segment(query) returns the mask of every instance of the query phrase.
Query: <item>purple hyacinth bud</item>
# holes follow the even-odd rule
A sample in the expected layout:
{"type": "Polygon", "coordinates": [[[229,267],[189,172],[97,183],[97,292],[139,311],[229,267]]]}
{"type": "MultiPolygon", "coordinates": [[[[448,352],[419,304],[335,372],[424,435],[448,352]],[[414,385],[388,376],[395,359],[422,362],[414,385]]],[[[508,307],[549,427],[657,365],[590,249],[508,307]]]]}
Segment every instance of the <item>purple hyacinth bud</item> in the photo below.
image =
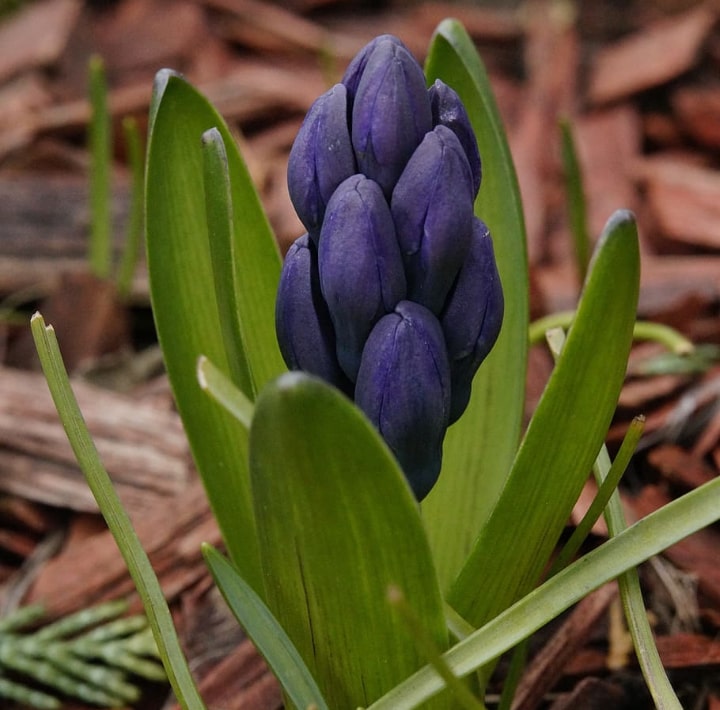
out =
{"type": "Polygon", "coordinates": [[[290,369],[301,370],[317,375],[349,394],[353,388],[340,368],[336,354],[335,337],[329,313],[320,291],[316,249],[306,233],[293,243],[287,253],[282,269],[276,304],[276,333],[282,356],[290,369]]]}
{"type": "Polygon", "coordinates": [[[494,345],[501,329],[504,307],[503,292],[494,256],[492,241],[488,228],[481,220],[474,218],[473,223],[472,243],[467,258],[460,271],[441,317],[441,322],[449,355],[452,381],[452,399],[450,423],[456,421],[466,408],[470,395],[472,380],[477,370],[494,345]]]}
{"type": "Polygon", "coordinates": [[[475,135],[466,110],[461,100],[456,92],[438,78],[428,90],[432,112],[433,126],[444,125],[451,129],[457,137],[465,152],[473,177],[473,196],[477,195],[481,182],[482,175],[481,160],[475,135]]]}
{"type": "Polygon", "coordinates": [[[359,171],[378,182],[388,198],[408,160],[426,133],[432,129],[432,118],[429,100],[421,67],[399,40],[385,37],[376,41],[351,72],[347,82],[351,86],[357,85],[352,105],[351,136],[359,171]]]}
{"type": "Polygon", "coordinates": [[[293,144],[288,160],[288,187],[291,200],[299,217],[310,234],[316,239],[328,202],[334,191],[342,181],[356,172],[355,160],[351,142],[348,121],[347,92],[344,85],[338,83],[314,102],[307,115],[293,144]]]}
{"type": "Polygon", "coordinates": [[[368,59],[380,43],[389,42],[397,45],[401,47],[406,47],[397,37],[389,34],[385,34],[374,38],[359,51],[351,61],[346,70],[341,81],[346,86],[348,93],[348,101],[350,108],[352,106],[359,82],[367,64],[368,59]]]}
{"type": "Polygon", "coordinates": [[[448,424],[450,401],[450,372],[443,335],[437,318],[423,306],[409,301],[400,301],[394,312],[383,317],[372,330],[364,350],[356,384],[355,401],[379,431],[397,458],[418,500],[422,500],[432,488],[440,472],[443,440],[448,424]]]}
{"type": "Polygon", "coordinates": [[[362,175],[356,175],[347,179],[338,187],[328,204],[319,242],[319,270],[322,293],[327,304],[334,327],[337,343],[337,356],[343,370],[353,382],[358,370],[365,341],[376,322],[385,314],[392,311],[400,300],[405,297],[406,284],[401,255],[390,210],[378,184],[362,175]]]}
{"type": "Polygon", "coordinates": [[[439,315],[448,293],[469,250],[472,230],[473,208],[473,186],[471,172],[463,149],[454,133],[447,127],[440,125],[427,134],[412,156],[398,182],[392,196],[391,207],[408,279],[408,298],[424,305],[439,315]]]}

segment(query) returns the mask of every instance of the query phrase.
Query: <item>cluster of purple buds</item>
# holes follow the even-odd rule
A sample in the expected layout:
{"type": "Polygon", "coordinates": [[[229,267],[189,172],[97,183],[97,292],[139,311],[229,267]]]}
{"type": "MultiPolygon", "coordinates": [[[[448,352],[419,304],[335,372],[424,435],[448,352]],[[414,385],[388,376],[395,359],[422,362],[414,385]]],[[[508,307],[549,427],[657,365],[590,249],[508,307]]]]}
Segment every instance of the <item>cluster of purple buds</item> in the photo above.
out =
{"type": "Polygon", "coordinates": [[[473,206],[481,181],[481,164],[477,144],[465,109],[457,94],[438,79],[428,90],[422,69],[399,39],[385,34],[370,42],[353,60],[341,81],[312,104],[290,153],[288,172],[289,197],[308,232],[296,240],[287,253],[278,292],[276,322],[279,345],[287,366],[317,375],[346,392],[375,425],[395,455],[419,501],[428,494],[440,472],[443,440],[448,426],[458,419],[468,404],[473,376],[496,340],[502,322],[503,298],[488,228],[474,216],[473,206]]]}

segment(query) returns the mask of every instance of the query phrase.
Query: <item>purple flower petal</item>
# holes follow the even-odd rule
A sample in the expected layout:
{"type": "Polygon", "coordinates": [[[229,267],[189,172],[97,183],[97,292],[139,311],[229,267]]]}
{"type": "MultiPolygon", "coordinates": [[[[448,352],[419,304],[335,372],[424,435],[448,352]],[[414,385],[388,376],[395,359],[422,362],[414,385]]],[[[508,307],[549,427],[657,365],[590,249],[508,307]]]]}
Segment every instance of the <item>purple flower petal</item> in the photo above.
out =
{"type": "Polygon", "coordinates": [[[474,218],[472,240],[468,255],[459,273],[441,317],[441,323],[447,345],[451,368],[453,401],[450,419],[451,423],[457,420],[464,410],[469,399],[472,380],[477,370],[496,342],[503,321],[504,303],[502,288],[494,256],[492,241],[488,228],[481,220],[474,218]]]}
{"type": "Polygon", "coordinates": [[[328,204],[319,242],[319,274],[323,296],[328,306],[337,339],[337,354],[342,370],[354,381],[359,367],[361,354],[367,337],[377,320],[394,309],[399,300],[405,297],[406,285],[401,256],[390,211],[378,184],[362,175],[354,175],[339,186],[328,204]]]}
{"type": "Polygon", "coordinates": [[[310,237],[306,234],[296,240],[288,251],[282,269],[276,304],[276,333],[281,352],[288,367],[294,370],[302,370],[318,376],[349,394],[353,391],[352,386],[343,373],[337,360],[334,333],[328,310],[320,291],[316,251],[310,237]]]}
{"type": "Polygon", "coordinates": [[[377,428],[397,458],[416,496],[420,500],[429,492],[438,477],[441,465],[442,445],[449,418],[450,396],[450,374],[443,334],[436,317],[424,307],[409,301],[401,301],[394,312],[383,317],[372,330],[364,350],[356,384],[355,401],[377,428]]]}
{"type": "Polygon", "coordinates": [[[288,160],[288,187],[291,200],[299,217],[314,239],[317,237],[324,215],[327,203],[338,185],[344,180],[356,172],[355,160],[350,138],[347,110],[347,93],[344,85],[337,84],[314,102],[307,115],[293,144],[288,160]]]}
{"type": "Polygon", "coordinates": [[[467,254],[470,244],[473,214],[472,177],[465,153],[454,133],[446,126],[438,126],[428,133],[409,161],[392,195],[391,207],[408,279],[408,297],[424,305],[438,315],[441,311],[448,293],[467,254]]]}
{"type": "Polygon", "coordinates": [[[357,88],[352,106],[351,136],[359,171],[378,182],[388,197],[409,158],[424,136],[432,127],[432,118],[429,100],[421,67],[404,46],[397,40],[386,38],[377,42],[368,53],[357,83],[357,88]]]}
{"type": "Polygon", "coordinates": [[[451,129],[458,139],[466,154],[473,178],[473,196],[477,195],[481,183],[482,173],[481,161],[476,138],[465,107],[456,92],[438,78],[428,90],[432,110],[433,126],[444,125],[451,129]]]}

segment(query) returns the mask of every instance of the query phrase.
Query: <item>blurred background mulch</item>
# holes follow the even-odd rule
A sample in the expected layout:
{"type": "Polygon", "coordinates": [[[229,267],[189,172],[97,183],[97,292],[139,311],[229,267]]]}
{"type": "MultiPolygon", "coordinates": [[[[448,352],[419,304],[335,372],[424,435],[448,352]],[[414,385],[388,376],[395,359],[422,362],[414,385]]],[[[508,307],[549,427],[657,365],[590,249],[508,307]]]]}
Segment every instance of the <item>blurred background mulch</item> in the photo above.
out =
{"type": "MultiPolygon", "coordinates": [[[[110,82],[110,105],[116,130],[124,117],[133,115],[144,128],[154,73],[165,66],[181,71],[205,93],[235,129],[283,251],[302,229],[290,205],[285,182],[286,156],[303,116],[314,99],[339,78],[352,55],[375,34],[394,32],[422,59],[434,28],[447,15],[463,20],[487,66],[508,131],[526,209],[534,317],[573,307],[580,287],[568,224],[558,122],[569,119],[578,148],[588,201],[588,222],[594,239],[615,208],[630,208],[639,216],[643,257],[640,316],[676,327],[699,346],[695,357],[681,362],[648,343],[636,346],[609,443],[616,446],[634,414],[647,415],[646,433],[622,488],[628,519],[636,519],[716,475],[720,465],[720,3],[683,0],[535,0],[485,3],[292,0],[282,3],[251,0],[0,0],[0,397],[0,613],[41,599],[54,617],[108,598],[132,594],[132,584],[77,469],[36,364],[26,318],[38,305],[57,330],[88,424],[160,577],[209,707],[271,709],[282,705],[277,686],[260,659],[229,620],[202,564],[199,543],[220,541],[196,477],[162,369],[154,337],[145,268],[140,263],[129,299],[120,300],[111,286],[87,275],[88,226],[87,67],[91,54],[103,57],[110,82]]],[[[720,530],[715,526],[684,541],[642,568],[643,585],[664,660],[686,708],[720,710],[720,530]]],[[[599,590],[538,639],[536,655],[519,691],[516,708],[650,708],[618,611],[616,594],[611,588],[599,590]]],[[[129,176],[122,140],[115,143],[113,214],[118,251],[128,211],[129,176]]],[[[531,350],[526,411],[532,412],[552,365],[549,355],[539,345],[531,350]]],[[[172,707],[165,688],[149,688],[142,708],[172,707]]],[[[601,542],[606,532],[599,523],[590,543],[601,542]]],[[[590,485],[569,526],[581,516],[590,485]]]]}

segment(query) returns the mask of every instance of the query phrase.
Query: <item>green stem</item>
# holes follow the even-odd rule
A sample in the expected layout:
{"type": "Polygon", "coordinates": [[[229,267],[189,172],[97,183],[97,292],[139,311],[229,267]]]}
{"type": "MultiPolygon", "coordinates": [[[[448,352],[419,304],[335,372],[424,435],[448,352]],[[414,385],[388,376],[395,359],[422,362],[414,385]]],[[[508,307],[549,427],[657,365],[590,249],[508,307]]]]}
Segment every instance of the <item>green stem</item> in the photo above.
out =
{"type": "MultiPolygon", "coordinates": [[[[676,330],[666,325],[645,321],[637,321],[634,327],[633,336],[635,340],[650,340],[660,343],[676,354],[684,355],[691,353],[694,349],[693,343],[676,330]]],[[[575,311],[561,311],[539,318],[531,323],[529,329],[529,337],[530,345],[535,345],[540,343],[544,340],[546,331],[556,328],[568,329],[571,325],[575,316],[575,311]]]]}

